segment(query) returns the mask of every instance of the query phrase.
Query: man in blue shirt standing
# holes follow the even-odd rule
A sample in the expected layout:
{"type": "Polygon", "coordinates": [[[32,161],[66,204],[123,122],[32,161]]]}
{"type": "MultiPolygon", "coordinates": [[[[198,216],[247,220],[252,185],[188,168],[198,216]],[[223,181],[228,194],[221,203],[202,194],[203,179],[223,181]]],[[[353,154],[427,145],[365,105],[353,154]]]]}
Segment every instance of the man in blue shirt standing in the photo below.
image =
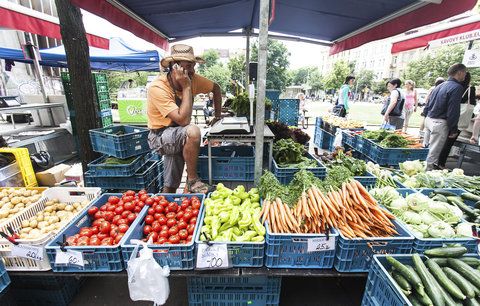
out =
{"type": "Polygon", "coordinates": [[[432,91],[427,105],[424,110],[425,115],[426,113],[425,128],[424,146],[429,148],[429,152],[427,158],[427,170],[432,170],[437,163],[439,156],[448,137],[454,138],[458,132],[458,124],[460,113],[460,104],[464,88],[460,83],[464,81],[466,74],[466,66],[458,63],[451,66],[448,70],[449,79],[445,82],[437,87],[432,91]]]}

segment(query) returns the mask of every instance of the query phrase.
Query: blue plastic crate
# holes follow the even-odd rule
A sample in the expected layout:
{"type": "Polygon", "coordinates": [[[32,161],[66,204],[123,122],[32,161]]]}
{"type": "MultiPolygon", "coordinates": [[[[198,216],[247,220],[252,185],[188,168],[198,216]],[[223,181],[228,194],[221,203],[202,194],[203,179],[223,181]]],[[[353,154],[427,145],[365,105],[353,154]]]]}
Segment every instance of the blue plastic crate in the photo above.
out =
{"type": "Polygon", "coordinates": [[[196,276],[187,279],[189,306],[216,306],[220,305],[231,306],[243,306],[247,305],[260,306],[270,306],[279,305],[281,288],[281,277],[255,276],[235,276],[231,277],[215,276],[196,276]]]}
{"type": "MultiPolygon", "coordinates": [[[[284,184],[288,184],[294,177],[295,173],[296,173],[302,169],[296,168],[282,168],[278,166],[277,162],[273,159],[273,172],[275,176],[279,181],[280,183],[284,184]]],[[[317,177],[321,179],[325,178],[326,174],[326,167],[322,164],[310,154],[306,153],[307,158],[315,160],[317,164],[317,167],[311,168],[304,168],[313,173],[317,177]]]]}
{"type": "MultiPolygon", "coordinates": [[[[265,241],[261,242],[219,242],[217,243],[226,244],[231,262],[231,267],[259,267],[263,266],[264,261],[264,257],[265,241]]],[[[200,236],[201,232],[200,230],[196,232],[195,241],[196,244],[203,243],[203,241],[200,241],[200,236]]],[[[201,213],[200,221],[199,225],[203,227],[205,215],[205,209],[201,213]]],[[[215,244],[216,242],[210,242],[215,244]]]]}
{"type": "Polygon", "coordinates": [[[384,148],[380,146],[376,143],[366,138],[365,141],[369,143],[370,149],[366,152],[362,153],[366,155],[374,162],[381,165],[391,165],[396,166],[400,163],[407,161],[418,160],[425,160],[428,154],[428,148],[412,149],[414,148],[384,148]]]}
{"type": "MultiPolygon", "coordinates": [[[[153,255],[157,263],[159,263],[162,267],[168,265],[171,270],[190,270],[194,268],[195,260],[194,254],[195,247],[193,238],[189,244],[165,245],[150,244],[149,248],[153,250],[153,255]]],[[[140,213],[138,217],[139,221],[127,237],[122,245],[122,252],[124,260],[126,266],[134,250],[135,246],[129,242],[133,239],[138,239],[140,240],[144,238],[143,229],[145,225],[144,219],[147,213],[149,207],[147,205],[140,213]]],[[[164,196],[170,202],[176,201],[179,205],[184,197],[191,198],[196,195],[202,203],[199,215],[203,212],[203,206],[204,194],[160,194],[157,196],[164,196]]],[[[197,232],[201,226],[198,219],[193,237],[196,237],[197,232]]]]}
{"type": "MultiPolygon", "coordinates": [[[[78,233],[80,228],[90,226],[92,222],[86,210],[78,216],[63,230],[57,234],[45,248],[50,263],[54,272],[111,272],[122,271],[124,268],[124,262],[122,257],[121,246],[134,229],[137,222],[139,222],[139,217],[134,221],[119,243],[113,246],[65,246],[66,249],[82,252],[85,264],[83,268],[79,266],[61,265],[55,263],[56,252],[61,250],[57,242],[62,243],[64,235],[68,237],[78,233]]],[[[99,207],[106,203],[110,196],[122,197],[121,193],[107,193],[102,195],[88,207],[99,207]]]]}
{"type": "Polygon", "coordinates": [[[279,99],[278,106],[278,116],[277,120],[289,126],[298,126],[299,110],[299,99],[279,99]]]}
{"type": "Polygon", "coordinates": [[[272,100],[276,99],[279,99],[279,97],[281,93],[281,91],[272,89],[267,89],[265,93],[265,95],[268,99],[272,100]]]}
{"type": "Polygon", "coordinates": [[[136,190],[140,190],[148,187],[158,176],[158,162],[154,161],[147,161],[147,163],[140,168],[136,173],[136,174],[130,177],[110,177],[96,176],[91,174],[90,171],[85,172],[84,177],[86,186],[94,186],[106,189],[126,190],[127,189],[136,190]]]}
{"type": "Polygon", "coordinates": [[[355,176],[354,179],[361,183],[363,186],[367,187],[371,187],[375,186],[377,178],[375,176],[368,172],[365,172],[364,175],[360,176],[355,176]]]}
{"type": "Polygon", "coordinates": [[[10,283],[10,279],[8,274],[2,261],[1,259],[0,262],[0,293],[1,293],[7,288],[10,283]]]}
{"type": "Polygon", "coordinates": [[[120,158],[126,158],[150,152],[150,148],[148,144],[148,136],[149,130],[146,128],[136,127],[125,125],[120,125],[104,128],[89,130],[93,150],[101,153],[120,158]],[[116,133],[124,133],[119,135],[116,133]]]}
{"type": "Polygon", "coordinates": [[[365,138],[360,135],[357,135],[356,144],[356,149],[364,155],[368,157],[369,152],[371,148],[371,144],[372,142],[365,138]]]}
{"type": "MultiPolygon", "coordinates": [[[[221,147],[212,147],[212,179],[216,181],[253,181],[254,177],[254,168],[255,158],[254,147],[250,146],[225,146],[221,147]]],[[[197,166],[197,173],[202,180],[208,180],[208,147],[201,147],[200,150],[197,166]]]]}
{"type": "Polygon", "coordinates": [[[368,239],[359,238],[349,239],[343,236],[340,231],[334,266],[337,271],[342,272],[366,272],[369,270],[374,254],[410,254],[413,246],[414,238],[402,223],[396,220],[392,220],[399,235],[394,237],[389,237],[367,238],[368,239]]]}
{"type": "Polygon", "coordinates": [[[347,145],[353,148],[356,148],[357,136],[356,132],[351,130],[342,130],[342,144],[343,144],[347,145]]]}
{"type": "MultiPolygon", "coordinates": [[[[335,256],[335,249],[323,252],[307,252],[307,240],[313,238],[327,237],[323,234],[279,234],[271,233],[267,223],[266,228],[266,249],[265,253],[266,257],[265,261],[265,266],[269,268],[287,268],[300,269],[304,268],[311,269],[328,269],[333,267],[335,256]]],[[[338,240],[338,232],[334,229],[331,229],[329,238],[338,240]]]]}
{"type": "Polygon", "coordinates": [[[150,160],[153,154],[149,153],[140,155],[133,159],[131,163],[127,164],[105,164],[105,160],[110,156],[104,155],[88,164],[88,171],[91,176],[100,177],[127,177],[135,175],[136,172],[150,160]]]}
{"type": "Polygon", "coordinates": [[[315,128],[318,129],[316,128],[320,129],[322,125],[322,118],[320,117],[316,117],[315,124],[315,128]]]}
{"type": "Polygon", "coordinates": [[[316,146],[324,150],[333,151],[335,150],[334,145],[335,135],[329,133],[322,129],[318,129],[315,135],[314,142],[316,146]]]}
{"type": "Polygon", "coordinates": [[[317,148],[322,148],[322,131],[321,129],[316,127],[315,129],[313,142],[315,146],[319,147],[317,148]]]}

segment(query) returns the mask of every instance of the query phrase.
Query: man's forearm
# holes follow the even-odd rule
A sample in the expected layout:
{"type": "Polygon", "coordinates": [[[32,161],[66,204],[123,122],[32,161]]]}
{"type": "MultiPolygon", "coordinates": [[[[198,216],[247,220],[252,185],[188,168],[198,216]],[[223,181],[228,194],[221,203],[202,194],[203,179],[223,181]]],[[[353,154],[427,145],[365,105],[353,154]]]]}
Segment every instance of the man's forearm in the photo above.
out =
{"type": "Polygon", "coordinates": [[[192,93],[191,88],[184,88],[182,91],[182,103],[181,103],[179,111],[182,117],[186,119],[190,119],[192,115],[192,105],[193,107],[192,98],[192,93]]]}

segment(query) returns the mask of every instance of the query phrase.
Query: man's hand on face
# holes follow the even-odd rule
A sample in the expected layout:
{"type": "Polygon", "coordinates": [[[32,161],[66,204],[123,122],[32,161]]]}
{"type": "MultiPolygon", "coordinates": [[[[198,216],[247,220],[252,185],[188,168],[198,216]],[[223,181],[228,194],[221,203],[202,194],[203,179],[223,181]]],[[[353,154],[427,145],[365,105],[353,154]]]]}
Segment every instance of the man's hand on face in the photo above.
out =
{"type": "Polygon", "coordinates": [[[183,89],[191,86],[191,81],[186,70],[177,64],[176,64],[174,65],[173,66],[172,77],[181,87],[183,89]]]}

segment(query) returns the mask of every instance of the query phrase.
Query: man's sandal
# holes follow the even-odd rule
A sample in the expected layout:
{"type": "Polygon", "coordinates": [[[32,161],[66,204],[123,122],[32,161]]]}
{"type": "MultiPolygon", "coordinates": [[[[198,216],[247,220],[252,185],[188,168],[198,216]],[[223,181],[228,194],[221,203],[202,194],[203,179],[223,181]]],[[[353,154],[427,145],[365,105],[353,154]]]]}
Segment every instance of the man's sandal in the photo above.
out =
{"type": "Polygon", "coordinates": [[[206,183],[203,182],[199,179],[201,178],[196,178],[196,179],[189,181],[186,182],[186,189],[188,193],[201,193],[205,194],[214,190],[214,188],[206,183]]]}

